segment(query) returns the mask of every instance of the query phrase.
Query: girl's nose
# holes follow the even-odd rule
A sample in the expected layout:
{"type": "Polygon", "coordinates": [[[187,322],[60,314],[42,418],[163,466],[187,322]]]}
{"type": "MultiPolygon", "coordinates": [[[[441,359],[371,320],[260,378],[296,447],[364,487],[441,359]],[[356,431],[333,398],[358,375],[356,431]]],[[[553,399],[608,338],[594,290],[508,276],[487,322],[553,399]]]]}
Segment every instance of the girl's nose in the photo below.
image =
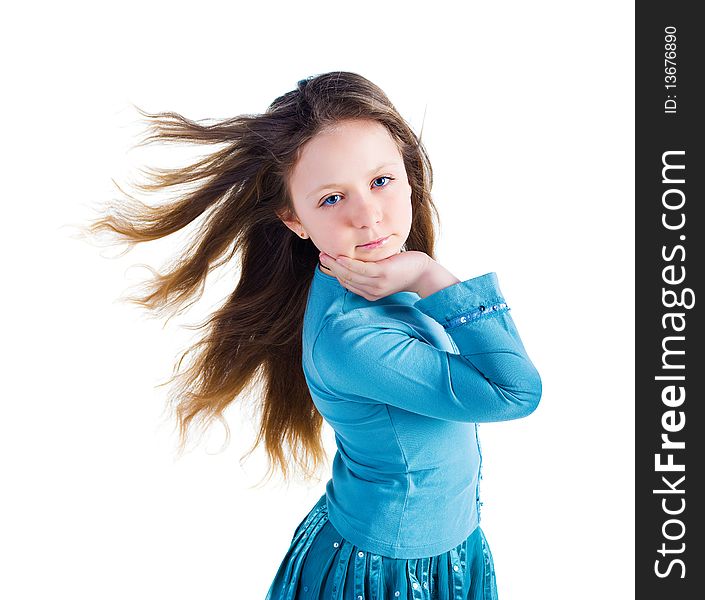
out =
{"type": "Polygon", "coordinates": [[[368,227],[373,226],[382,220],[382,210],[380,204],[380,200],[374,198],[368,195],[360,195],[352,203],[352,213],[351,220],[356,227],[368,227]]]}

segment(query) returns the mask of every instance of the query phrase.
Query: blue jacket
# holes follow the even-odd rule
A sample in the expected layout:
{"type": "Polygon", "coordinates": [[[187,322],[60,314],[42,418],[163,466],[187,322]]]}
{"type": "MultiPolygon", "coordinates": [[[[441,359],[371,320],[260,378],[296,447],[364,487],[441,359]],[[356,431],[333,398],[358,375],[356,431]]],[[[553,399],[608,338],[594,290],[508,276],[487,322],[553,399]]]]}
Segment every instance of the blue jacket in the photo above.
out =
{"type": "Polygon", "coordinates": [[[315,406],[334,431],[337,448],[326,494],[330,522],[345,539],[367,551],[395,558],[415,558],[438,555],[460,544],[480,523],[481,450],[477,433],[477,423],[517,419],[531,414],[541,398],[541,380],[524,347],[493,272],[453,284],[426,297],[405,290],[371,302],[344,288],[335,278],[316,267],[309,292],[303,326],[303,369],[315,406]]]}

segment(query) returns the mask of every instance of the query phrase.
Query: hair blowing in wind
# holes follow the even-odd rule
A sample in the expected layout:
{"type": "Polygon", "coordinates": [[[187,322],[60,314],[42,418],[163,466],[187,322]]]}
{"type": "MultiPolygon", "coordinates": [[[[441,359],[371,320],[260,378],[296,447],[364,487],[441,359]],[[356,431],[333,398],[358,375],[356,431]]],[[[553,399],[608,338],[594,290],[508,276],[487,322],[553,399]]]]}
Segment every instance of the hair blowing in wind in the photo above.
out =
{"type": "Polygon", "coordinates": [[[435,226],[439,218],[431,197],[432,169],[424,146],[381,89],[359,74],[337,71],[300,80],[296,88],[275,99],[264,113],[205,122],[191,120],[175,112],[149,113],[137,108],[148,122],[148,133],[138,145],[160,142],[212,145],[217,149],[189,165],[175,169],[145,168],[146,181],[135,186],[146,195],[168,189],[176,192],[174,201],[153,206],[123,192],[124,198],[105,205],[100,216],[84,229],[91,234],[106,233],[114,243],[126,243],[129,251],[136,243],[159,239],[189,227],[189,243],[177,253],[162,272],[157,272],[145,285],[143,295],[126,299],[158,314],[178,313],[201,296],[208,272],[235,259],[240,276],[235,288],[199,328],[203,335],[178,358],[172,377],[161,385],[171,385],[167,402],[178,424],[180,453],[193,429],[205,430],[215,419],[224,423],[227,441],[231,435],[222,413],[234,400],[255,391],[258,434],[246,457],[263,441],[269,460],[268,477],[278,468],[288,480],[292,461],[311,479],[326,457],[321,438],[322,418],[313,404],[302,369],[302,330],[307,294],[318,259],[318,250],[310,239],[301,239],[283,224],[278,214],[293,214],[293,205],[287,183],[302,148],[312,137],[344,119],[372,119],[386,127],[401,152],[412,190],[412,225],[404,249],[421,251],[434,258],[435,226]]]}

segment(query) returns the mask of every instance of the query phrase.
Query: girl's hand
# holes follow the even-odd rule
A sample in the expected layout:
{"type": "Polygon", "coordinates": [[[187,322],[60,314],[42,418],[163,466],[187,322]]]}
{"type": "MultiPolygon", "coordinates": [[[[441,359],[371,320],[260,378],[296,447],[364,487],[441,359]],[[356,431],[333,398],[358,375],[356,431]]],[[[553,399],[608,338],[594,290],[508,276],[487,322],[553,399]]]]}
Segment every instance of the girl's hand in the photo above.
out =
{"type": "Polygon", "coordinates": [[[425,253],[418,251],[405,251],[378,261],[362,261],[341,255],[335,259],[321,251],[319,257],[321,264],[329,269],[343,287],[371,301],[381,298],[400,291],[407,291],[418,292],[421,277],[434,261],[425,253]]]}

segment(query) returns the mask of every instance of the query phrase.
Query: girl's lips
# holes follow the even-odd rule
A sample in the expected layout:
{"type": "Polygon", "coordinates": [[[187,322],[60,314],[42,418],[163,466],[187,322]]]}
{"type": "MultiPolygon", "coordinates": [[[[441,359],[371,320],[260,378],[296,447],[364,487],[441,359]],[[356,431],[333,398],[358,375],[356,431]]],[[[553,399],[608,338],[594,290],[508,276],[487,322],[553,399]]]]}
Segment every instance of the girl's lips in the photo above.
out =
{"type": "Polygon", "coordinates": [[[382,238],[378,241],[363,245],[358,246],[358,247],[366,249],[370,249],[380,247],[384,245],[388,240],[391,236],[392,235],[382,238]]]}

